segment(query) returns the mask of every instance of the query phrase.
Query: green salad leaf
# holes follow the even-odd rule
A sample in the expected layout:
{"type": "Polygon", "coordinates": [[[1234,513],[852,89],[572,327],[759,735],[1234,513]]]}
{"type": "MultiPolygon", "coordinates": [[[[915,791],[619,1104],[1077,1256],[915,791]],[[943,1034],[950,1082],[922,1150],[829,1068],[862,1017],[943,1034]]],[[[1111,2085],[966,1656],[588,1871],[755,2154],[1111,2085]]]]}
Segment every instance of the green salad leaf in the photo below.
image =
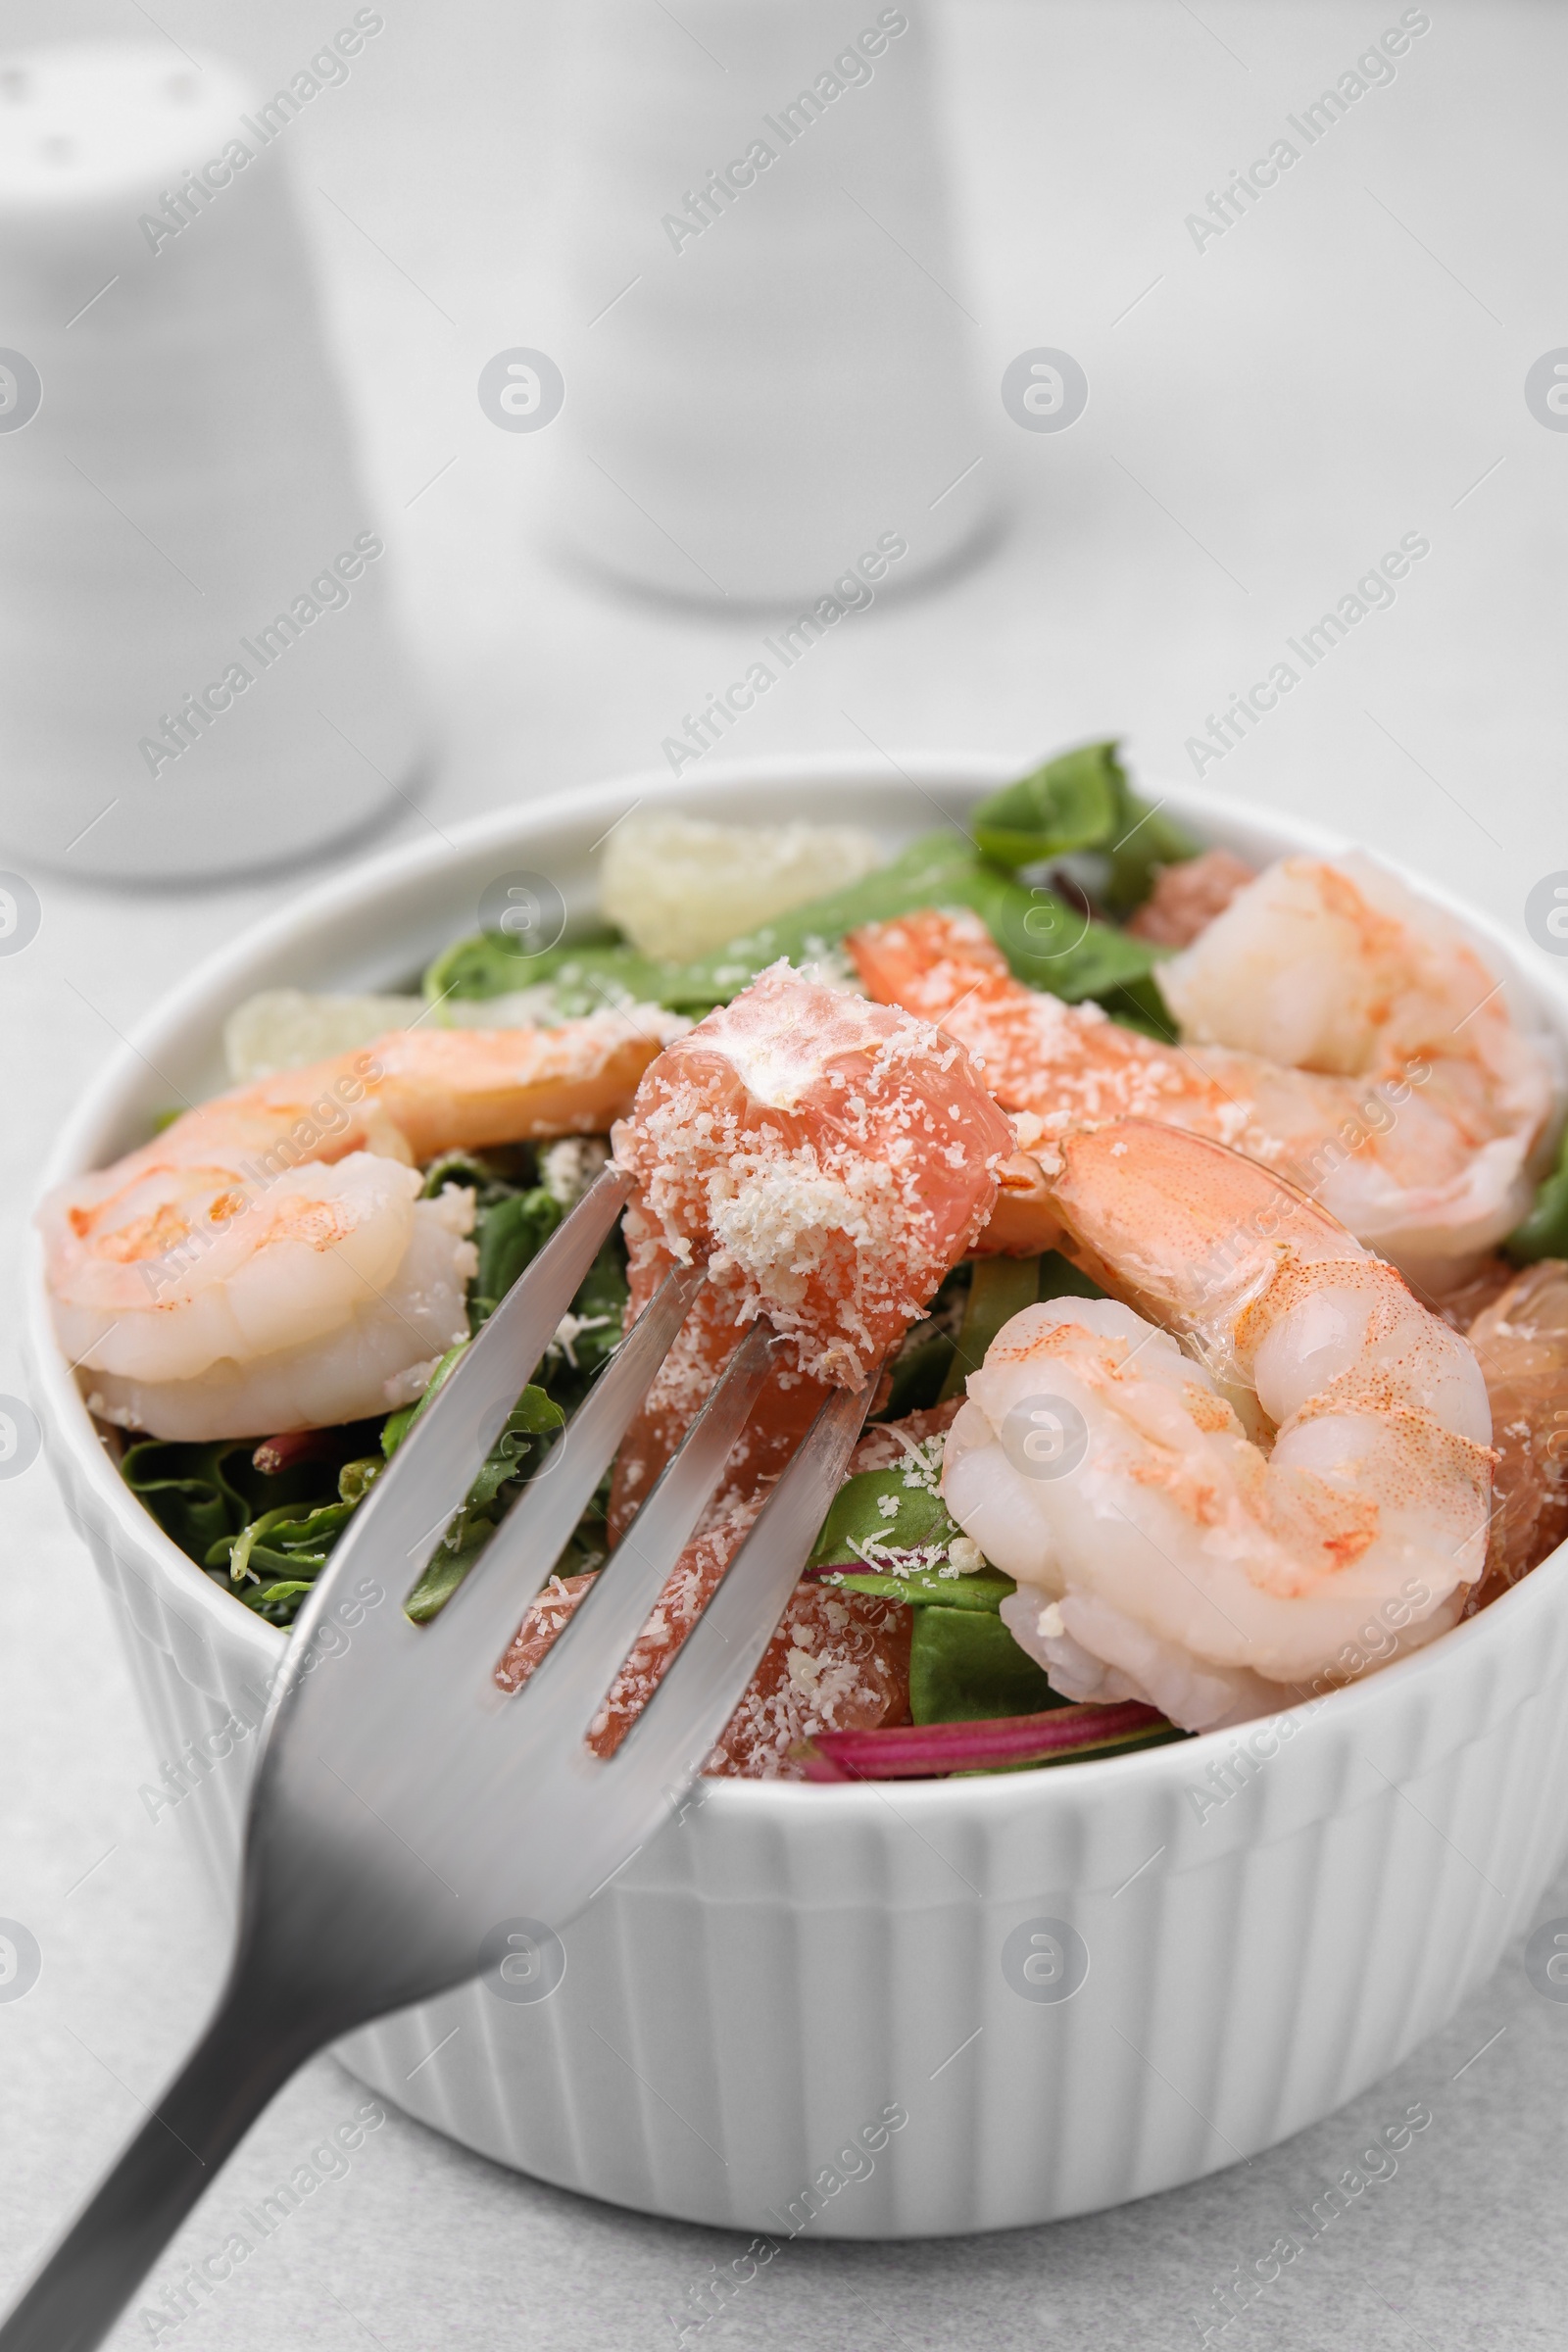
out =
{"type": "Polygon", "coordinates": [[[807,1563],[808,1569],[838,1566],[882,1571],[894,1557],[902,1567],[934,1569],[947,1558],[950,1544],[961,1533],[937,1493],[939,1470],[934,1446],[920,1448],[926,1464],[922,1470],[911,1456],[886,1469],[861,1472],[846,1480],[835,1496],[807,1563]]]}
{"type": "Polygon", "coordinates": [[[873,1419],[879,1422],[901,1421],[913,1412],[937,1404],[961,1324],[973,1269],[970,1261],[961,1261],[950,1270],[928,1307],[926,1318],[909,1329],[892,1362],[890,1392],[886,1402],[873,1419]]]}
{"type": "Polygon", "coordinates": [[[426,996],[493,997],[548,981],[560,1012],[570,1015],[601,1009],[605,1004],[646,1001],[695,1017],[731,999],[772,961],[808,962],[830,953],[859,926],[935,906],[979,912],[1019,978],[1072,1003],[1094,998],[1119,1016],[1124,1002],[1146,1022],[1160,1015],[1157,997],[1137,994],[1166,951],[1086,916],[1046,886],[1026,884],[979,856],[965,835],[952,828],[920,837],[886,866],[687,963],[658,963],[622,943],[566,943],[540,956],[519,959],[498,934],[480,934],[446,951],[424,975],[426,996]]]}
{"type": "Polygon", "coordinates": [[[1066,1296],[1104,1297],[1102,1289],[1054,1250],[1031,1260],[964,1260],[951,1270],[931,1303],[927,1319],[911,1328],[892,1364],[890,1396],[874,1421],[895,1422],[961,1392],[962,1381],[983,1358],[986,1347],[1008,1316],[1033,1301],[1066,1296]],[[1036,1285],[1031,1292],[1028,1275],[988,1274],[971,1317],[971,1284],[979,1267],[1033,1266],[1036,1285]],[[965,1356],[956,1378],[950,1378],[961,1344],[965,1356]]]}
{"type": "MultiPolygon", "coordinates": [[[[1091,917],[1040,881],[1030,884],[976,858],[967,872],[952,878],[944,905],[968,906],[981,915],[1016,977],[1068,1003],[1095,1000],[1117,1012],[1121,992],[1137,991],[1170,952],[1091,917]]],[[[1141,1000],[1148,1018],[1158,1002],[1146,997],[1141,1000]]]]}
{"type": "Polygon", "coordinates": [[[426,997],[491,998],[549,981],[564,1014],[601,1009],[605,1003],[646,1002],[695,1015],[727,1002],[767,965],[783,956],[798,963],[821,956],[860,924],[946,901],[938,896],[952,874],[966,872],[974,863],[972,849],[961,833],[942,832],[922,837],[890,863],[851,886],[811,903],[689,962],[659,962],[605,935],[564,945],[532,957],[518,957],[500,933],[482,933],[445,950],[424,975],[426,997]]]}
{"type": "Polygon", "coordinates": [[[469,1298],[470,1325],[476,1332],[561,1222],[564,1210],[549,1190],[538,1187],[511,1195],[477,1210],[475,1232],[479,1263],[469,1298]]]}
{"type": "Polygon", "coordinates": [[[475,1198],[475,1240],[479,1264],[467,1298],[470,1331],[476,1333],[563,1218],[564,1207],[546,1188],[520,1180],[520,1173],[507,1166],[501,1156],[454,1152],[441,1155],[426,1170],[421,1197],[435,1199],[448,1184],[471,1189],[475,1198]]]}
{"type": "Polygon", "coordinates": [[[1082,746],[1051,760],[989,798],[974,812],[971,829],[979,850],[996,864],[1012,870],[1079,850],[1103,848],[1111,839],[1126,799],[1126,781],[1118,760],[1115,740],[1082,746]]]}
{"type": "Polygon", "coordinates": [[[934,1606],[998,1614],[1002,1600],[1016,1590],[1014,1582],[1000,1571],[990,1567],[959,1575],[934,1570],[913,1569],[906,1573],[850,1572],[830,1575],[823,1580],[838,1588],[900,1600],[912,1607],[934,1606]]]}
{"type": "MultiPolygon", "coordinates": [[[[565,1424],[565,1411],[541,1386],[526,1386],[476,1474],[462,1506],[453,1518],[405,1605],[414,1622],[423,1622],[436,1613],[469,1569],[505,1512],[504,1491],[524,1481],[542,1460],[546,1447],[543,1442],[565,1424]]],[[[441,1357],[420,1399],[389,1417],[382,1433],[383,1452],[390,1458],[461,1361],[470,1342],[461,1342],[441,1357]]]]}
{"type": "Polygon", "coordinates": [[[285,1579],[255,1588],[247,1588],[239,1595],[246,1606],[266,1621],[283,1629],[292,1625],[301,1603],[312,1588],[311,1582],[285,1579]]]}
{"type": "Polygon", "coordinates": [[[330,1456],[362,1452],[378,1426],[371,1422],[345,1426],[331,1433],[325,1467],[320,1452],[270,1475],[255,1467],[255,1440],[223,1440],[200,1444],[143,1439],[128,1445],[120,1464],[124,1480],[178,1547],[200,1564],[217,1542],[239,1535],[252,1520],[284,1504],[311,1508],[333,1474],[330,1456]]]}
{"type": "Polygon", "coordinates": [[[987,1350],[1003,1325],[1038,1298],[1041,1259],[992,1256],[975,1261],[962,1324],[938,1400],[944,1401],[962,1394],[968,1374],[980,1368],[987,1350]]]}
{"type": "Polygon", "coordinates": [[[427,1000],[438,1004],[450,998],[462,1002],[482,1002],[528,989],[552,979],[568,956],[582,960],[585,970],[599,970],[598,958],[607,952],[614,958],[630,956],[616,931],[602,924],[586,930],[570,949],[559,947],[534,955],[519,954],[515,940],[498,931],[484,931],[458,939],[438,956],[423,975],[423,992],[427,1000]]]}
{"type": "Polygon", "coordinates": [[[587,1387],[620,1343],[629,1296],[623,1245],[617,1229],[604,1245],[576,1293],[564,1335],[559,1335],[546,1358],[546,1379],[551,1395],[565,1400],[569,1408],[586,1393],[587,1387]]]}
{"type": "Polygon", "coordinates": [[[953,1361],[956,1344],[954,1334],[943,1321],[928,1317],[908,1331],[891,1367],[891,1389],[886,1405],[875,1417],[881,1421],[900,1421],[916,1410],[928,1408],[938,1402],[949,1366],[953,1361]]]}
{"type": "MultiPolygon", "coordinates": [[[[1014,871],[1076,852],[1096,851],[1109,862],[1102,893],[1105,905],[1120,917],[1132,912],[1150,893],[1157,867],[1196,856],[1200,845],[1158,807],[1152,807],[1133,793],[1118,755],[1118,743],[1113,739],[1076,748],[1054,759],[983,802],[973,816],[973,835],[979,849],[994,864],[1014,871]]],[[[1082,993],[1100,996],[1097,988],[1082,993]]]]}
{"type": "Polygon", "coordinates": [[[1148,804],[1128,791],[1124,796],[1120,821],[1123,828],[1109,850],[1109,872],[1102,896],[1110,910],[1124,919],[1148,899],[1158,867],[1186,861],[1199,854],[1201,845],[1160,808],[1148,804]]]}
{"type": "Polygon", "coordinates": [[[1568,1132],[1565,1133],[1555,1169],[1543,1180],[1530,1212],[1501,1245],[1504,1253],[1516,1263],[1527,1263],[1549,1257],[1568,1257],[1568,1132]]]}
{"type": "Polygon", "coordinates": [[[921,1606],[914,1613],[909,1677],[911,1718],[917,1724],[1000,1718],[1036,1713],[1066,1703],[1051,1687],[1043,1669],[1019,1646],[998,1614],[979,1608],[921,1606]]]}

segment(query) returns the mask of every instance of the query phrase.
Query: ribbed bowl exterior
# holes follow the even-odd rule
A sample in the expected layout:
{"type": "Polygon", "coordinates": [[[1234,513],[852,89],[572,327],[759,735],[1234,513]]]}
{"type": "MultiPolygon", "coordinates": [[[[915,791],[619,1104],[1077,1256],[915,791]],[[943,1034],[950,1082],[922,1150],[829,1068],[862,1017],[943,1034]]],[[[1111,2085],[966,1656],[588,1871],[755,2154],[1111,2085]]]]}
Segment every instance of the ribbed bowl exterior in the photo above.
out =
{"type": "MultiPolygon", "coordinates": [[[[1568,1552],[1480,1616],[1394,1668],[1273,1723],[1096,1764],[964,1782],[824,1788],[712,1782],[564,1929],[566,1974],[548,1999],[510,2002],[475,1984],[356,2034],[340,2054],[378,2092],[475,2150],[557,2183],[661,2214],[778,2235],[908,2236],[1006,2228],[1090,2211],[1192,2180],[1255,2152],[1323,2117],[1395,2065],[1489,1975],[1568,1846],[1568,1552]],[[1066,1999],[1022,1973],[1006,1939],[1066,1925],[1087,1954],[1087,1975],[1066,1999]]],[[[283,1639],[227,1599],[159,1534],[108,1464],[51,1339],[37,1285],[32,1352],[54,1466],[112,1597],[159,1751],[192,1786],[175,1809],[222,1891],[233,1886],[254,1736],[283,1639]],[[229,1753],[196,1771],[187,1747],[227,1724],[229,1753]]],[[[91,1163],[127,1110],[111,1106],[72,1131],[55,1169],[91,1163]]],[[[478,859],[539,846],[549,810],[490,830],[478,859]]],[[[988,789],[995,762],[928,763],[922,782],[988,789]]],[[[1300,833],[1207,826],[1259,856],[1300,843],[1300,833]]],[[[268,940],[220,977],[269,985],[268,940]]],[[[739,768],[682,805],[722,809],[739,768]]],[[[182,1035],[176,1006],[159,1029],[163,1063],[182,1035]]],[[[375,906],[387,898],[384,869],[357,887],[375,906]]]]}

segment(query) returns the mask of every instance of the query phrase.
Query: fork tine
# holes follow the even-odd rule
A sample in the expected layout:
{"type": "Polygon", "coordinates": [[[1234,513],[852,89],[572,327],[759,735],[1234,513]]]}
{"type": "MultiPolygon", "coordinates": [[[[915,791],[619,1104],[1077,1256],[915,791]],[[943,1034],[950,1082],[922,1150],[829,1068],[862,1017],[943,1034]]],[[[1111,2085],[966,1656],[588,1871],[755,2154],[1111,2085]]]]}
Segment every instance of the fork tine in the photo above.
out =
{"type": "Polygon", "coordinates": [[[837,1391],[823,1405],[738,1551],[715,1593],[692,1629],[608,1769],[660,1798],[653,1817],[698,1774],[738,1703],[774,1633],[838,1487],[876,1392],[877,1373],[859,1391],[837,1391]]]}
{"type": "MultiPolygon", "coordinates": [[[[399,1603],[406,1598],[546,1348],[631,1191],[631,1178],[612,1166],[606,1169],[499,1304],[441,1390],[400,1446],[390,1467],[367,1494],[300,1612],[283,1670],[283,1685],[295,1684],[307,1669],[316,1633],[356,1578],[408,1575],[393,1595],[399,1603]]],[[[399,1605],[368,1620],[363,1648],[375,1651],[412,1629],[399,1605]]]]}
{"type": "Polygon", "coordinates": [[[550,1711],[563,1742],[580,1740],[654,1605],[714,1490],[768,1371],[777,1339],[763,1323],[755,1323],[595,1584],[512,1706],[550,1711]]]}
{"type": "Polygon", "coordinates": [[[471,1646],[488,1674],[515,1630],[526,1606],[558,1559],[675,1338],[707,1275],[701,1267],[673,1269],[617,1348],[548,1457],[488,1544],[473,1569],[422,1635],[425,1642],[446,1648],[460,1641],[471,1646]]]}

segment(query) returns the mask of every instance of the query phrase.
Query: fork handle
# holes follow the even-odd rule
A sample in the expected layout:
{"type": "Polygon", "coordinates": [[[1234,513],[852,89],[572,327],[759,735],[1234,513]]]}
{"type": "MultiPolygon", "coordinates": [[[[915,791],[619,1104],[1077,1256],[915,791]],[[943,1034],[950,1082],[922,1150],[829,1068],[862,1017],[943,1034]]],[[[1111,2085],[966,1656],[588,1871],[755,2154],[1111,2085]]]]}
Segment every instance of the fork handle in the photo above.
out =
{"type": "Polygon", "coordinates": [[[0,2328],[0,2352],[88,2352],[100,2343],[138,2284],[240,2140],[289,2076],[343,2027],[302,2017],[298,1995],[285,2007],[275,1989],[235,1969],[200,2039],[143,2125],[128,2142],[0,2328]]]}

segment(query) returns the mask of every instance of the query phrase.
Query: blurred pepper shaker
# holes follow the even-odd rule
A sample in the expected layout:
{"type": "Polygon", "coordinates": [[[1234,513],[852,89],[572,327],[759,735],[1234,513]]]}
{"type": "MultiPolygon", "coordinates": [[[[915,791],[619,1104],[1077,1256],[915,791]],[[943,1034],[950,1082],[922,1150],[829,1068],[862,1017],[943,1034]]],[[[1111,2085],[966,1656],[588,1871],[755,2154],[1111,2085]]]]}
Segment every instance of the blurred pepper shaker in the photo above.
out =
{"type": "Polygon", "coordinates": [[[194,67],[154,45],[64,47],[0,59],[0,844],[36,862],[115,880],[197,877],[296,858],[365,824],[408,777],[416,746],[387,605],[385,538],[357,481],[342,401],[327,360],[313,281],[280,155],[269,154],[298,100],[257,101],[231,68],[211,58],[194,67]]]}
{"type": "Polygon", "coordinates": [[[983,540],[996,518],[996,494],[970,370],[977,330],[953,249],[934,115],[930,49],[913,11],[866,6],[858,27],[839,0],[687,0],[673,15],[639,0],[577,0],[561,79],[569,96],[561,163],[564,404],[551,493],[555,545],[581,567],[663,598],[775,606],[809,597],[879,541],[903,540],[888,586],[948,566],[983,540]]]}

